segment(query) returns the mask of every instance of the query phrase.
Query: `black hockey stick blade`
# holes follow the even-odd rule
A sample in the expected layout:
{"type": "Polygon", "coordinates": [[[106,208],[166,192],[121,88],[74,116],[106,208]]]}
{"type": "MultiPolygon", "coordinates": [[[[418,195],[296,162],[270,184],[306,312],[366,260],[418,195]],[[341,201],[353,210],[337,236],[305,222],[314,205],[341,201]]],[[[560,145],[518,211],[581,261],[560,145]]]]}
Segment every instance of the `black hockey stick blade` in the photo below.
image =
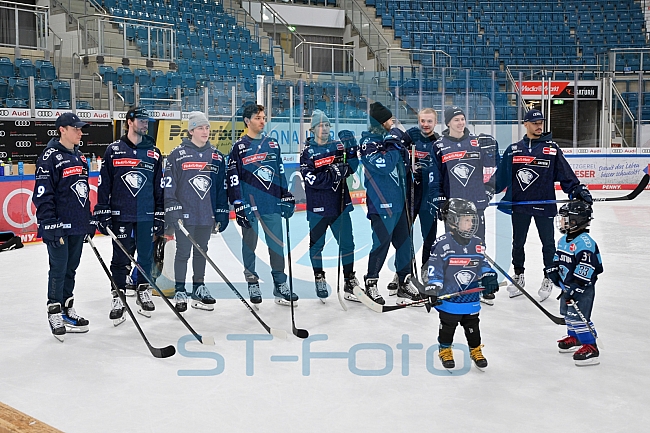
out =
{"type": "Polygon", "coordinates": [[[592,199],[594,202],[599,201],[615,201],[632,200],[637,197],[640,193],[644,191],[650,181],[650,175],[646,173],[638,184],[633,191],[628,194],[624,196],[619,197],[597,198],[592,199]]]}
{"type": "Polygon", "coordinates": [[[162,348],[158,348],[151,345],[139,324],[136,318],[127,302],[125,297],[121,290],[119,290],[111,274],[99,252],[95,246],[91,238],[87,237],[88,242],[110,281],[113,290],[117,293],[120,298],[133,322],[152,355],[157,358],[167,358],[173,356],[176,352],[175,347],[171,345],[162,348]]]}
{"type": "Polygon", "coordinates": [[[203,336],[197,333],[179,312],[175,308],[156,284],[150,276],[126,249],[109,227],[107,231],[113,240],[113,243],[119,247],[125,255],[138,270],[142,276],[146,279],[149,284],[160,296],[166,304],[183,324],[193,335],[200,343],[207,345],[215,345],[214,337],[210,336],[203,336]]]}
{"type": "Polygon", "coordinates": [[[287,332],[283,330],[275,329],[268,326],[260,317],[234,286],[216,265],[207,254],[186,230],[181,219],[178,223],[180,229],[193,245],[196,250],[201,254],[229,287],[238,298],[254,316],[268,333],[278,338],[287,339],[287,332]]]}
{"type": "Polygon", "coordinates": [[[292,331],[295,336],[302,339],[305,339],[309,337],[309,333],[306,329],[297,328],[295,324],[294,310],[293,291],[292,267],[290,239],[289,218],[285,218],[286,232],[287,239],[288,257],[289,277],[290,299],[291,316],[292,326],[292,331]]]}
{"type": "Polygon", "coordinates": [[[484,256],[489,263],[493,266],[503,275],[537,307],[541,311],[552,321],[556,324],[561,325],[565,325],[566,323],[564,317],[555,316],[548,311],[536,300],[520,285],[515,281],[490,257],[484,253],[484,256]]]}
{"type": "MultiPolygon", "coordinates": [[[[429,302],[429,299],[425,299],[407,304],[397,305],[381,305],[376,303],[371,299],[359,288],[354,288],[354,293],[361,302],[375,312],[382,313],[403,309],[411,306],[424,304],[424,305],[429,313],[432,307],[429,302]]],[[[480,292],[485,289],[481,287],[460,292],[444,295],[437,298],[440,300],[448,299],[454,297],[480,292]]]]}

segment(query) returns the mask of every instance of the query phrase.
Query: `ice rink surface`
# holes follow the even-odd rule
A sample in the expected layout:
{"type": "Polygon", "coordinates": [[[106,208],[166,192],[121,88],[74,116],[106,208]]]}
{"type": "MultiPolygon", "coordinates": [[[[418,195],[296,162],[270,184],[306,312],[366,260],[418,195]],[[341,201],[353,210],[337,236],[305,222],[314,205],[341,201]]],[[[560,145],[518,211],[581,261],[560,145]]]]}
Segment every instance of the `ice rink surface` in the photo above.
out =
{"type": "MultiPolygon", "coordinates": [[[[47,253],[43,243],[31,244],[22,249],[0,254],[0,340],[0,401],[66,432],[414,432],[426,431],[515,432],[587,431],[615,433],[644,431],[650,420],[647,410],[650,385],[648,250],[650,243],[650,193],[646,191],[633,201],[595,203],[591,234],[599,245],[605,270],[597,284],[593,320],[603,344],[599,366],[575,367],[570,354],[558,354],[556,341],[565,335],[565,327],[554,324],[523,296],[510,300],[504,286],[497,295],[495,305],[481,308],[481,331],[488,368],[484,373],[471,366],[462,328],[455,335],[456,370],[452,373],[443,370],[437,357],[437,315],[415,307],[379,315],[360,304],[347,302],[348,312],[343,311],[334,294],[324,305],[315,297],[308,255],[307,223],[303,212],[290,219],[294,286],[301,298],[296,312],[296,325],[309,331],[312,337],[302,341],[291,334],[290,309],[273,303],[267,255],[263,244],[258,245],[258,265],[264,298],[259,314],[270,326],[288,331],[287,340],[272,339],[208,265],[206,279],[217,304],[213,313],[191,309],[184,316],[198,333],[215,337],[216,346],[201,346],[159,298],[154,298],[156,309],[151,320],[138,315],[138,319],[153,346],[176,345],[177,354],[165,360],[152,357],[130,319],[115,329],[108,317],[110,306],[109,282],[89,246],[85,246],[75,288],[76,310],[91,322],[88,334],[68,334],[63,344],[53,338],[48,328],[46,311],[47,253]]],[[[209,244],[209,255],[248,300],[240,259],[239,231],[233,220],[223,236],[215,234],[209,244]]],[[[510,218],[491,209],[487,211],[488,253],[505,269],[510,269],[510,218]]],[[[536,297],[543,276],[540,240],[532,226],[526,250],[526,289],[536,297]]],[[[360,281],[365,271],[371,236],[364,207],[356,207],[352,215],[357,253],[356,271],[360,281]]],[[[336,290],[336,243],[328,241],[327,282],[336,290]]],[[[380,291],[391,305],[396,299],[387,296],[386,286],[392,277],[392,252],[380,278],[380,291]]],[[[111,245],[108,237],[97,236],[94,240],[106,262],[110,261],[111,245]]],[[[558,316],[558,288],[542,305],[558,316]]],[[[619,196],[627,192],[594,191],[596,197],[619,196]]],[[[134,297],[128,299],[135,312],[134,297]]]]}

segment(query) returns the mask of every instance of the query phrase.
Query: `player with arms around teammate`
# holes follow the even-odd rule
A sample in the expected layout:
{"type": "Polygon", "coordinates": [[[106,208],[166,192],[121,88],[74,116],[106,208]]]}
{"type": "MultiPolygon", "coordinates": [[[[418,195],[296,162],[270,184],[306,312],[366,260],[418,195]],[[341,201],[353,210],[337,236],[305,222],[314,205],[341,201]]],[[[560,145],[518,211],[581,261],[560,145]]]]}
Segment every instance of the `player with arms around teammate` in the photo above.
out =
{"type": "Polygon", "coordinates": [[[95,228],[91,223],[88,175],[88,163],[78,148],[82,135],[82,130],[87,124],[83,122],[73,113],[65,113],[58,117],[55,124],[58,136],[50,140],[37,162],[33,200],[36,210],[39,235],[47,246],[50,267],[48,277],[48,299],[47,304],[49,324],[54,337],[63,342],[66,332],[81,333],[88,331],[88,320],[78,315],[73,306],[74,300],[75,274],[80,261],[85,236],[94,236],[95,228]]]}
{"type": "MultiPolygon", "coordinates": [[[[556,200],[554,182],[559,182],[562,189],[571,199],[576,198],[591,204],[593,200],[587,188],[580,183],[558,145],[552,140],[552,134],[543,132],[545,118],[541,112],[533,109],[527,112],[523,120],[526,133],[522,140],[509,146],[505,151],[496,174],[496,193],[508,188],[503,200],[512,201],[529,201],[556,200]]],[[[511,213],[511,219],[513,235],[512,248],[512,262],[515,273],[513,278],[520,286],[525,287],[524,269],[525,255],[524,249],[531,220],[534,219],[542,245],[543,264],[545,268],[552,266],[555,249],[553,219],[558,210],[554,203],[531,205],[516,205],[509,208],[499,208],[511,213]]],[[[545,276],[538,292],[541,302],[549,297],[553,288],[553,282],[545,276]]],[[[510,298],[523,294],[511,283],[508,288],[510,298]]]]}
{"type": "MultiPolygon", "coordinates": [[[[213,228],[216,224],[219,232],[223,232],[229,223],[229,212],[225,179],[226,174],[225,157],[209,143],[210,131],[209,121],[201,111],[190,112],[188,119],[188,138],[184,138],[180,146],[171,151],[166,163],[164,185],[166,221],[175,228],[176,250],[174,265],[175,285],[174,301],[176,310],[180,312],[186,311],[188,298],[185,287],[185,280],[188,262],[192,248],[191,240],[179,229],[179,220],[205,253],[208,249],[208,243],[213,228]]],[[[193,308],[213,311],[216,301],[211,295],[204,282],[206,261],[202,254],[194,249],[192,263],[193,274],[192,282],[191,304],[193,308]]]]}
{"type": "Polygon", "coordinates": [[[564,288],[561,297],[560,312],[565,318],[568,336],[558,341],[558,348],[561,353],[567,353],[574,352],[573,357],[575,364],[579,366],[599,364],[599,351],[597,347],[595,338],[581,318],[572,304],[573,300],[595,334],[595,329],[590,319],[595,295],[595,284],[599,275],[603,272],[602,262],[597,244],[589,234],[589,226],[592,219],[592,210],[591,205],[582,201],[576,200],[562,206],[555,220],[557,227],[563,236],[558,243],[557,250],[554,256],[553,265],[544,271],[554,284],[564,288]]]}
{"type": "Polygon", "coordinates": [[[291,218],[295,208],[295,199],[288,189],[279,144],[269,136],[262,135],[266,121],[264,106],[256,104],[248,104],[244,108],[242,117],[248,133],[234,143],[229,157],[227,177],[229,199],[235,210],[238,225],[242,228],[242,253],[244,265],[244,274],[247,281],[251,303],[256,305],[263,302],[259,284],[259,276],[255,269],[256,251],[260,224],[264,233],[269,253],[274,287],[273,291],[275,302],[281,305],[289,305],[292,298],[295,304],[299,298],[294,292],[291,298],[285,272],[283,227],[281,218],[291,218]]]}
{"type": "Polygon", "coordinates": [[[345,130],[338,132],[343,141],[330,139],[330,121],[322,110],[315,110],[312,115],[311,127],[314,137],[309,138],[301,155],[300,170],[304,182],[307,205],[307,216],[310,232],[310,257],[314,273],[317,296],[322,300],[328,297],[328,293],[322,261],[322,255],[328,226],[340,247],[345,282],[344,289],[344,297],[349,300],[358,301],[352,289],[359,284],[354,271],[354,243],[350,213],[353,209],[346,179],[358,169],[357,145],[353,132],[345,130]]]}
{"type": "Polygon", "coordinates": [[[458,323],[463,326],[470,350],[470,356],[478,369],[485,369],[488,363],[483,355],[479,325],[479,315],[480,309],[479,292],[465,294],[438,301],[437,296],[460,293],[482,286],[484,295],[498,291],[498,282],[496,273],[489,265],[483,255],[485,248],[483,240],[476,235],[480,224],[477,210],[473,202],[463,199],[451,198],[444,205],[442,212],[448,231],[437,239],[432,249],[428,266],[429,279],[423,295],[430,298],[430,304],[434,305],[439,314],[440,322],[438,339],[439,345],[439,356],[445,368],[450,369],[455,367],[452,348],[453,337],[458,323]]]}
{"type": "MultiPolygon", "coordinates": [[[[100,230],[105,235],[109,227],[132,257],[137,250],[137,261],[146,272],[151,269],[153,253],[152,248],[153,236],[163,236],[164,226],[164,202],[162,182],[162,156],[152,137],[147,134],[150,118],[147,109],[138,107],[129,110],[126,114],[126,123],[127,133],[118,140],[107,147],[100,173],[98,188],[98,200],[93,212],[100,230]]],[[[118,289],[125,291],[130,267],[130,260],[114,242],[110,269],[118,289]]],[[[139,271],[136,283],[136,302],[140,308],[138,312],[148,318],[155,309],[146,279],[139,271]]],[[[123,315],[125,308],[118,295],[114,290],[110,316],[116,326],[124,321],[123,315]]]]}

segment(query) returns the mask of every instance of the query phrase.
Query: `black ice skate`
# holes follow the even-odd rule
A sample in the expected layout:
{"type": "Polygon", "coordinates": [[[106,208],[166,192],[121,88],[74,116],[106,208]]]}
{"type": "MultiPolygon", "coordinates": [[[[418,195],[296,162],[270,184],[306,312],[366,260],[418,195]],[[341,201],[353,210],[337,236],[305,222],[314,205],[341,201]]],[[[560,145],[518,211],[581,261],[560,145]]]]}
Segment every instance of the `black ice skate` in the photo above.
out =
{"type": "Polygon", "coordinates": [[[211,296],[210,292],[204,284],[202,284],[195,288],[191,296],[191,304],[192,308],[205,310],[206,311],[213,311],[216,300],[211,296]]]}
{"type": "Polygon", "coordinates": [[[298,295],[294,292],[292,298],[291,296],[290,289],[287,283],[275,284],[274,287],[273,294],[275,298],[275,303],[279,305],[283,305],[287,306],[291,305],[291,300],[293,300],[294,307],[297,307],[298,295]]]}
{"type": "Polygon", "coordinates": [[[482,353],[482,349],[483,345],[480,345],[474,348],[470,348],[470,356],[474,363],[477,368],[482,371],[488,366],[488,362],[482,353]]]}
{"type": "Polygon", "coordinates": [[[584,344],[573,354],[573,358],[575,362],[575,365],[580,366],[597,365],[600,363],[598,358],[599,356],[599,351],[596,344],[584,344]]]}
{"type": "Polygon", "coordinates": [[[248,288],[250,301],[255,309],[259,310],[258,305],[262,303],[262,295],[260,289],[259,282],[248,282],[248,288]]]}
{"type": "Polygon", "coordinates": [[[55,338],[61,342],[64,342],[66,332],[66,328],[64,322],[63,322],[61,306],[59,303],[48,304],[48,319],[52,334],[55,338]]]}
{"type": "Polygon", "coordinates": [[[480,296],[480,301],[485,304],[488,305],[493,306],[494,304],[495,297],[494,293],[485,294],[481,293],[480,296]]]}
{"type": "Polygon", "coordinates": [[[113,326],[118,326],[126,320],[124,313],[126,309],[123,303],[121,298],[119,297],[117,292],[114,289],[112,292],[112,296],[111,310],[109,314],[109,318],[113,321],[113,326]]]}
{"type": "Polygon", "coordinates": [[[151,292],[147,284],[140,284],[137,289],[136,294],[136,303],[140,308],[138,309],[138,313],[148,318],[152,317],[151,316],[151,312],[155,310],[155,306],[152,300],[151,296],[151,292]]]}
{"type": "Polygon", "coordinates": [[[366,287],[365,291],[367,296],[376,303],[380,305],[384,305],[385,301],[381,295],[379,294],[377,285],[378,279],[376,278],[368,278],[365,282],[366,287]]]}
{"type": "MultiPolygon", "coordinates": [[[[410,276],[407,276],[404,282],[399,284],[397,292],[397,298],[396,305],[409,305],[421,300],[422,298],[418,290],[410,284],[410,276]]],[[[414,304],[413,307],[421,307],[425,305],[421,303],[419,304],[414,304]]]]}
{"type": "Polygon", "coordinates": [[[70,297],[65,301],[63,309],[62,318],[67,332],[74,333],[83,333],[88,332],[89,321],[82,317],[77,314],[73,306],[74,298],[70,297]]]}
{"type": "Polygon", "coordinates": [[[360,302],[357,297],[353,293],[353,289],[358,286],[360,290],[362,290],[359,283],[359,282],[355,275],[355,272],[351,272],[345,279],[344,290],[344,299],[355,302],[360,302]]]}
{"type": "Polygon", "coordinates": [[[180,313],[185,312],[187,309],[188,298],[186,292],[184,291],[176,291],[173,299],[174,305],[175,310],[180,313]]]}
{"type": "Polygon", "coordinates": [[[451,347],[440,347],[438,356],[441,361],[444,368],[447,369],[451,369],[455,368],[455,362],[453,356],[453,351],[451,347]]]}
{"type": "Polygon", "coordinates": [[[324,272],[315,273],[315,283],[316,294],[323,304],[325,300],[329,295],[327,288],[327,285],[324,272]]]}
{"type": "Polygon", "coordinates": [[[576,351],[581,345],[579,341],[573,336],[567,336],[562,339],[557,341],[558,343],[558,348],[560,353],[572,353],[576,351]]]}

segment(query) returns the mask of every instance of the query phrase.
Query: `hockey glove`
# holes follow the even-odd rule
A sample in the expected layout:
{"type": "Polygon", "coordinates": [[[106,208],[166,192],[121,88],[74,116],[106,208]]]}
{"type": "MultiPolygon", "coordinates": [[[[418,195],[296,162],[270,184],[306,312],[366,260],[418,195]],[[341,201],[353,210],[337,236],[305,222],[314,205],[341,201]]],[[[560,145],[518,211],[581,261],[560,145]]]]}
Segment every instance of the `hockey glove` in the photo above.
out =
{"type": "Polygon", "coordinates": [[[491,202],[495,194],[495,189],[490,186],[486,185],[485,187],[485,191],[487,199],[487,202],[491,202]]]}
{"type": "Polygon", "coordinates": [[[108,235],[108,228],[112,228],[112,214],[111,210],[108,206],[104,205],[95,205],[94,209],[93,218],[97,224],[97,229],[104,235],[108,235]]]}
{"type": "Polygon", "coordinates": [[[588,284],[584,286],[580,286],[579,284],[573,283],[567,286],[563,285],[559,286],[563,289],[562,297],[568,305],[572,301],[577,301],[576,298],[582,295],[587,291],[594,288],[592,284],[588,284]]]}
{"type": "Polygon", "coordinates": [[[88,243],[88,240],[93,238],[97,230],[97,225],[96,221],[92,219],[92,216],[91,218],[88,225],[88,232],[87,232],[85,237],[84,238],[84,243],[88,243]]]}
{"type": "Polygon", "coordinates": [[[446,197],[438,197],[430,200],[429,203],[430,208],[429,208],[431,215],[438,219],[438,220],[443,221],[442,209],[446,201],[446,197]]]}
{"type": "Polygon", "coordinates": [[[435,283],[425,286],[421,290],[421,295],[429,301],[425,305],[427,312],[430,312],[431,308],[442,304],[442,302],[438,300],[438,296],[442,292],[443,288],[442,283],[435,283]]]}
{"type": "Polygon", "coordinates": [[[590,205],[593,204],[593,199],[589,191],[585,185],[581,184],[573,189],[569,195],[570,200],[577,199],[585,202],[590,205]]]}
{"type": "Polygon", "coordinates": [[[329,169],[333,178],[333,184],[337,184],[343,180],[347,177],[350,170],[350,166],[346,163],[339,163],[335,164],[330,164],[329,169]]]}
{"type": "Polygon", "coordinates": [[[353,132],[349,130],[342,130],[338,132],[338,136],[341,141],[344,145],[344,147],[346,150],[354,147],[358,144],[355,138],[354,132],[353,132]]]}
{"type": "Polygon", "coordinates": [[[165,222],[165,213],[162,211],[155,211],[154,214],[153,231],[153,235],[157,236],[161,236],[164,234],[165,222]]]}
{"type": "Polygon", "coordinates": [[[173,226],[177,230],[179,230],[179,226],[178,221],[183,219],[183,209],[182,205],[178,204],[179,205],[174,205],[170,206],[165,209],[165,219],[168,225],[173,226]]]}
{"type": "Polygon", "coordinates": [[[227,227],[229,223],[229,213],[227,212],[220,212],[214,214],[215,224],[216,224],[217,230],[219,233],[223,232],[227,227]]]}
{"type": "Polygon", "coordinates": [[[485,288],[482,292],[483,295],[494,293],[499,290],[499,286],[496,272],[492,271],[484,273],[481,279],[481,285],[485,288]]]}
{"type": "Polygon", "coordinates": [[[51,219],[41,222],[40,224],[42,228],[42,239],[45,244],[49,247],[54,248],[58,248],[66,242],[64,240],[63,225],[60,220],[51,219]]]}
{"type": "Polygon", "coordinates": [[[560,280],[559,267],[557,266],[551,266],[549,267],[544,269],[545,276],[552,281],[555,285],[559,287],[560,285],[560,280]]]}
{"type": "Polygon", "coordinates": [[[291,193],[287,191],[283,195],[280,202],[281,216],[288,219],[294,214],[295,208],[295,198],[291,193]]]}
{"type": "Polygon", "coordinates": [[[251,229],[251,224],[248,215],[250,211],[250,204],[240,201],[234,202],[234,210],[236,214],[236,221],[239,226],[243,228],[251,229]]]}

